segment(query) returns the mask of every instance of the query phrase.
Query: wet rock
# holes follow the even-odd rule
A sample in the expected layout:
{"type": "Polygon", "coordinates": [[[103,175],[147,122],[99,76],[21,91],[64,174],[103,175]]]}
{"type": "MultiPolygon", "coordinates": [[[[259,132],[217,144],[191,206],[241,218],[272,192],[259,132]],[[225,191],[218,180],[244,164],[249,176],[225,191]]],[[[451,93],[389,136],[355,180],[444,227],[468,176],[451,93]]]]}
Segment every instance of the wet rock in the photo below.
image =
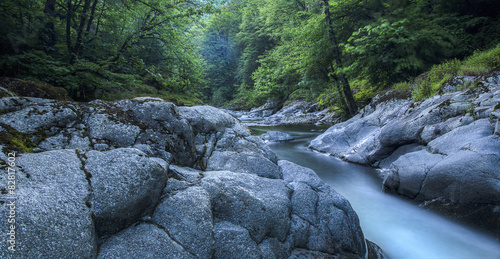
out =
{"type": "Polygon", "coordinates": [[[264,141],[273,141],[278,142],[294,140],[294,138],[289,134],[277,131],[270,131],[265,133],[260,136],[264,141]]]}

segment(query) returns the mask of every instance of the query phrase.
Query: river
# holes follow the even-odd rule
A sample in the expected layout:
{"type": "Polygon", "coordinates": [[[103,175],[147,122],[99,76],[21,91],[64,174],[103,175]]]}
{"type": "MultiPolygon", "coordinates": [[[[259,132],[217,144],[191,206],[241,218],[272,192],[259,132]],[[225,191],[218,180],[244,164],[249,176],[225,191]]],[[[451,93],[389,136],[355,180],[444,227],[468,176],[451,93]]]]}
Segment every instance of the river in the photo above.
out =
{"type": "Polygon", "coordinates": [[[309,126],[278,126],[274,127],[251,127],[254,134],[259,135],[267,131],[276,130],[288,133],[296,139],[290,142],[269,143],[270,148],[281,158],[312,169],[327,183],[349,200],[360,219],[360,223],[366,238],[376,243],[392,258],[443,258],[478,259],[483,258],[500,259],[500,242],[486,235],[454,222],[440,215],[423,209],[401,198],[382,192],[382,181],[372,168],[343,161],[334,157],[309,150],[307,146],[311,140],[321,133],[325,128],[309,126]]]}

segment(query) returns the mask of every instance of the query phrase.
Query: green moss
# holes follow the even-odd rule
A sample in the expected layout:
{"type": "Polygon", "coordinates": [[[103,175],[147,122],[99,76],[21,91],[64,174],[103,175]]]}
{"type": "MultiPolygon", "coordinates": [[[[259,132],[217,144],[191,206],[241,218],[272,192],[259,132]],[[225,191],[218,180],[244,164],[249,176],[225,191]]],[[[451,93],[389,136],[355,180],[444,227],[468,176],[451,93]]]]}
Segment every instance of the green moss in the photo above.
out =
{"type": "Polygon", "coordinates": [[[402,82],[398,83],[397,83],[392,86],[393,91],[394,90],[401,91],[411,91],[412,87],[412,83],[407,81],[402,82]]]}
{"type": "Polygon", "coordinates": [[[29,134],[20,132],[8,125],[1,123],[0,122],[0,126],[5,130],[0,132],[0,143],[4,143],[3,151],[6,152],[15,151],[21,153],[28,153],[32,151],[37,145],[33,142],[29,134]]]}
{"type": "Polygon", "coordinates": [[[361,89],[357,91],[354,95],[355,102],[359,105],[358,106],[362,107],[366,105],[371,102],[372,98],[374,97],[374,93],[373,89],[369,88],[365,89],[361,89]]]}

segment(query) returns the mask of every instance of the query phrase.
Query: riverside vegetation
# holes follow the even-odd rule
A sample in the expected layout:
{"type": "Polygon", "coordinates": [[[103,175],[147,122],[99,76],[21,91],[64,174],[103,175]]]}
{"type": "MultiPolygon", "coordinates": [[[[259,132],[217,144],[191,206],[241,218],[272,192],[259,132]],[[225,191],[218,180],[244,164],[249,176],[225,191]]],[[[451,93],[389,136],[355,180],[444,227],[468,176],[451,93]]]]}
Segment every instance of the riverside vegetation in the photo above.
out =
{"type": "Polygon", "coordinates": [[[47,83],[66,89],[73,100],[86,101],[95,99],[114,100],[139,96],[157,96],[181,105],[205,103],[241,109],[247,109],[263,105],[268,99],[276,99],[280,105],[289,100],[318,101],[323,108],[329,107],[344,119],[353,116],[356,110],[349,110],[347,106],[364,107],[376,93],[392,87],[409,87],[410,81],[417,80],[413,89],[417,99],[430,96],[441,81],[447,80],[448,73],[433,73],[423,77],[419,75],[446,60],[452,60],[441,69],[465,75],[478,75],[485,72],[487,67],[499,63],[478,64],[475,59],[458,67],[458,61],[479,51],[495,48],[500,37],[499,2],[492,0],[352,0],[333,1],[303,0],[232,0],[228,1],[92,0],[75,1],[51,0],[38,1],[22,0],[5,0],[0,5],[0,11],[4,14],[0,19],[0,75],[47,83]],[[426,86],[431,79],[431,87],[426,86]]]}

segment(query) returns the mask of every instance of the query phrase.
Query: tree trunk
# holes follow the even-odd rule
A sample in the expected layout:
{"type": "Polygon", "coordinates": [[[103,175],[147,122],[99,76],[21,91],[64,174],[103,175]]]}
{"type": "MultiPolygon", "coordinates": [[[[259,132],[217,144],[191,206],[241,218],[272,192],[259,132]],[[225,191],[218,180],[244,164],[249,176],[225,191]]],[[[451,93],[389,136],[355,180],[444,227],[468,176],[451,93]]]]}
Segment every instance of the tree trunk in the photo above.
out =
{"type": "Polygon", "coordinates": [[[89,34],[91,28],[95,15],[96,8],[97,6],[98,0],[94,0],[93,4],[92,5],[90,17],[87,25],[86,34],[89,34]]]}
{"type": "Polygon", "coordinates": [[[72,10],[72,0],[67,0],[67,5],[66,24],[66,43],[69,55],[71,56],[73,53],[72,45],[71,40],[71,28],[72,10]]]}
{"type": "Polygon", "coordinates": [[[82,47],[83,37],[85,25],[88,19],[88,15],[90,8],[91,4],[91,0],[85,0],[85,2],[82,14],[80,16],[80,24],[79,24],[77,36],[74,48],[73,47],[73,52],[70,59],[70,63],[73,64],[74,62],[78,57],[80,53],[82,47]]]}
{"type": "MultiPolygon", "coordinates": [[[[335,60],[338,68],[343,68],[343,66],[338,46],[336,42],[329,11],[329,4],[328,0],[323,0],[324,6],[324,12],[326,17],[326,21],[331,43],[334,49],[335,60]]],[[[344,74],[341,72],[337,74],[342,86],[342,88],[347,105],[349,114],[351,117],[355,115],[357,111],[357,107],[355,103],[349,83],[347,79],[344,74]]]]}
{"type": "Polygon", "coordinates": [[[49,47],[51,47],[55,46],[56,42],[56,38],[54,22],[51,20],[58,15],[57,14],[55,8],[56,0],[47,0],[45,4],[44,11],[46,15],[50,16],[49,21],[45,23],[45,27],[44,34],[46,35],[46,39],[44,39],[45,44],[49,47]]]}

